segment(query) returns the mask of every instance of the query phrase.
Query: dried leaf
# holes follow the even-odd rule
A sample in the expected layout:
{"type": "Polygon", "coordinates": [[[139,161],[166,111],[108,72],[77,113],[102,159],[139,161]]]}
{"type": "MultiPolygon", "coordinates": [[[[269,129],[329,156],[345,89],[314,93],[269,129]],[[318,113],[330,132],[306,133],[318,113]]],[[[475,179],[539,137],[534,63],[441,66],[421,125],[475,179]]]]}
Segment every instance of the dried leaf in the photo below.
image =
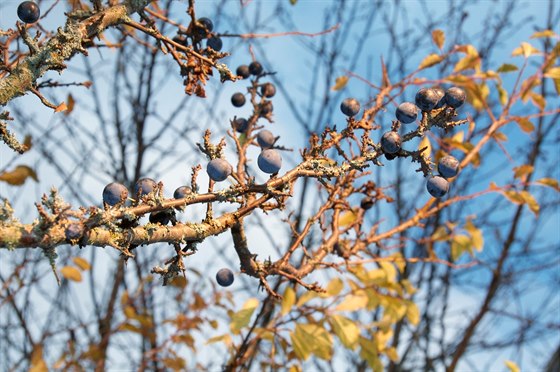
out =
{"type": "Polygon", "coordinates": [[[86,271],[90,269],[91,267],[91,266],[87,260],[83,258],[79,257],[75,257],[74,256],[73,261],[82,271],[86,271]]]}
{"type": "Polygon", "coordinates": [[[68,108],[65,102],[63,102],[55,108],[55,113],[56,113],[67,110],[68,108]]]}
{"type": "Polygon", "coordinates": [[[556,79],[560,79],[560,67],[551,67],[553,68],[549,68],[544,74],[544,76],[549,78],[556,79]]]}
{"type": "Polygon", "coordinates": [[[445,40],[445,35],[443,31],[439,29],[435,29],[437,30],[432,31],[432,39],[436,46],[441,50],[443,47],[445,40]]]}
{"type": "Polygon", "coordinates": [[[67,109],[65,110],[64,115],[69,115],[73,110],[75,105],[75,101],[72,95],[70,94],[69,93],[67,100],[68,101],[67,105],[67,109]]]}
{"type": "Polygon", "coordinates": [[[553,188],[557,191],[560,192],[560,187],[559,183],[556,179],[550,178],[543,178],[538,180],[537,179],[536,183],[540,184],[553,188]]]}
{"type": "Polygon", "coordinates": [[[62,268],[61,267],[60,271],[63,277],[69,280],[79,282],[82,280],[82,276],[80,272],[77,268],[70,266],[66,266],[62,268]]]}
{"type": "Polygon", "coordinates": [[[535,128],[532,122],[528,119],[524,117],[516,117],[515,120],[521,129],[522,130],[527,133],[531,133],[535,128]]]}
{"type": "Polygon", "coordinates": [[[440,55],[436,54],[431,54],[426,57],[423,60],[420,64],[417,70],[421,70],[435,65],[439,63],[445,58],[440,55]]]}
{"type": "Polygon", "coordinates": [[[339,76],[341,77],[337,77],[335,81],[335,85],[331,88],[333,91],[337,91],[343,88],[347,85],[349,78],[348,76],[339,76]]]}
{"type": "Polygon", "coordinates": [[[557,36],[557,34],[551,30],[542,30],[544,31],[539,31],[534,33],[530,38],[532,39],[537,38],[549,37],[553,37],[557,36]]]}
{"type": "Polygon", "coordinates": [[[24,184],[27,178],[31,178],[38,183],[38,178],[36,172],[31,168],[27,166],[22,165],[18,165],[13,171],[6,171],[0,174],[0,181],[4,181],[11,185],[19,186],[24,184]]]}
{"type": "Polygon", "coordinates": [[[532,173],[534,169],[534,167],[530,165],[520,165],[522,166],[515,167],[513,168],[514,174],[514,178],[522,178],[532,173]]]}
{"type": "Polygon", "coordinates": [[[500,73],[504,73],[516,71],[518,70],[518,67],[516,65],[510,64],[503,64],[498,68],[497,72],[500,73]]]}

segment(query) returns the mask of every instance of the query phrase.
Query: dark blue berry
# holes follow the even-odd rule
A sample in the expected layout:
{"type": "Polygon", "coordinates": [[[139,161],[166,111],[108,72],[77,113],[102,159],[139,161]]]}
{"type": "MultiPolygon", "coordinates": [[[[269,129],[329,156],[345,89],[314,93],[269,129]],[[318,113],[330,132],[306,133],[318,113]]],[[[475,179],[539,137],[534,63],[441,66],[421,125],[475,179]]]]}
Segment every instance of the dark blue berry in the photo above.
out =
{"type": "Polygon", "coordinates": [[[210,178],[214,181],[219,182],[223,181],[233,172],[232,166],[224,159],[218,158],[210,161],[207,166],[207,173],[210,178]]]}
{"type": "Polygon", "coordinates": [[[247,130],[249,122],[244,118],[236,118],[233,123],[233,126],[236,131],[240,133],[244,133],[247,130]]]}
{"type": "Polygon", "coordinates": [[[271,101],[265,101],[260,104],[260,115],[261,117],[265,117],[271,113],[272,113],[273,109],[273,106],[271,101]]]}
{"type": "Polygon", "coordinates": [[[340,108],[343,114],[349,117],[352,117],[358,114],[360,110],[360,105],[358,101],[356,99],[352,98],[347,98],[341,103],[340,108]]]}
{"type": "Polygon", "coordinates": [[[135,195],[136,197],[139,193],[141,197],[142,196],[146,195],[154,191],[157,186],[157,184],[153,179],[149,178],[141,178],[136,182],[135,187],[135,195]]]}
{"type": "Polygon", "coordinates": [[[245,104],[246,100],[245,96],[242,93],[238,92],[236,93],[234,93],[231,98],[231,103],[236,107],[241,107],[245,104]]]}
{"type": "Polygon", "coordinates": [[[199,18],[198,21],[208,32],[212,32],[213,30],[213,23],[210,19],[206,17],[201,17],[203,18],[199,18]]]}
{"type": "Polygon", "coordinates": [[[167,212],[169,211],[158,211],[156,212],[152,212],[149,216],[149,222],[155,224],[168,225],[171,220],[174,213],[173,211],[167,212]]]}
{"type": "Polygon", "coordinates": [[[216,280],[219,285],[223,287],[227,287],[231,285],[234,281],[234,277],[233,272],[229,269],[225,268],[221,268],[217,273],[216,276],[216,280]]]}
{"type": "Polygon", "coordinates": [[[257,137],[257,141],[260,147],[264,149],[266,149],[271,148],[274,144],[276,140],[275,136],[269,130],[263,129],[258,133],[257,137]]]}
{"type": "Polygon", "coordinates": [[[417,119],[418,113],[418,109],[416,105],[410,102],[404,102],[399,105],[396,110],[396,117],[400,122],[404,124],[408,124],[413,122],[417,119]]]}
{"type": "Polygon", "coordinates": [[[207,47],[208,47],[216,51],[220,51],[222,49],[223,45],[221,38],[214,36],[207,39],[207,47]]]}
{"type": "Polygon", "coordinates": [[[381,139],[381,144],[382,150],[386,153],[391,154],[395,154],[400,150],[401,146],[401,139],[399,134],[393,131],[389,131],[384,134],[381,139]]]}
{"type": "Polygon", "coordinates": [[[367,210],[369,210],[374,204],[374,200],[370,197],[364,197],[361,201],[360,205],[362,209],[367,210]]]}
{"type": "Polygon", "coordinates": [[[192,190],[190,187],[186,186],[181,186],[175,190],[174,193],[174,198],[176,199],[180,199],[184,198],[189,195],[192,194],[192,190]]]}
{"type": "Polygon", "coordinates": [[[431,89],[425,88],[421,88],[417,93],[415,97],[415,104],[423,111],[428,112],[432,110],[436,106],[440,99],[438,93],[431,89]]]}
{"type": "Polygon", "coordinates": [[[438,163],[438,170],[441,176],[447,179],[454,177],[457,175],[459,168],[459,162],[454,156],[447,155],[440,159],[438,163]]]}
{"type": "Polygon", "coordinates": [[[263,67],[259,62],[255,61],[251,63],[250,62],[249,69],[250,74],[254,75],[255,76],[260,76],[263,72],[263,67]]]}
{"type": "Polygon", "coordinates": [[[245,65],[241,65],[237,68],[236,73],[237,75],[243,77],[241,78],[246,79],[250,77],[250,75],[249,66],[245,65]]]}
{"type": "Polygon", "coordinates": [[[271,83],[266,83],[261,86],[261,95],[268,98],[275,96],[276,90],[275,86],[271,83]]]}
{"type": "Polygon", "coordinates": [[[110,206],[113,206],[126,200],[129,194],[128,190],[125,186],[117,182],[113,182],[107,185],[106,185],[104,189],[102,194],[103,202],[110,206]]]}
{"type": "Polygon", "coordinates": [[[40,17],[40,9],[38,5],[32,1],[25,1],[20,3],[17,9],[17,14],[21,21],[25,23],[29,24],[37,22],[40,17]]]}
{"type": "Polygon", "coordinates": [[[443,196],[447,193],[449,189],[449,185],[448,181],[444,178],[440,176],[435,176],[428,179],[427,184],[427,189],[430,194],[434,197],[439,198],[443,196]]]}
{"type": "Polygon", "coordinates": [[[466,94],[464,90],[460,88],[456,87],[450,87],[445,93],[445,100],[446,102],[450,107],[457,108],[464,104],[464,103],[466,99],[466,94]]]}
{"type": "Polygon", "coordinates": [[[437,95],[438,97],[438,102],[434,108],[437,109],[438,109],[444,106],[446,102],[445,101],[445,90],[442,88],[438,86],[431,88],[437,95]]]}
{"type": "Polygon", "coordinates": [[[78,239],[82,236],[84,231],[84,227],[82,223],[74,222],[69,224],[66,228],[65,232],[65,236],[67,240],[74,240],[78,239]]]}
{"type": "Polygon", "coordinates": [[[261,152],[258,158],[258,166],[262,171],[266,173],[271,174],[277,173],[280,169],[282,164],[282,158],[280,154],[277,150],[271,149],[266,149],[261,152]]]}

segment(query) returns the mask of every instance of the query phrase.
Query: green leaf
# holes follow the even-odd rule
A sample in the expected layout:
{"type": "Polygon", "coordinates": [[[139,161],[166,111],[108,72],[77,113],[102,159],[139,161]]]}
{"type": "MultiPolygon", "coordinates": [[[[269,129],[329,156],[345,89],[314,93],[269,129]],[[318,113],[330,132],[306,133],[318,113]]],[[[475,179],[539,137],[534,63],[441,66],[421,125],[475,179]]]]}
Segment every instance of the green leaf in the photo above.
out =
{"type": "Polygon", "coordinates": [[[420,64],[417,70],[421,70],[435,65],[439,63],[445,58],[440,55],[436,54],[431,54],[426,57],[423,60],[420,64]]]}
{"type": "Polygon", "coordinates": [[[353,320],[340,315],[335,315],[330,318],[330,323],[332,327],[334,332],[341,341],[344,346],[349,349],[354,350],[358,343],[360,333],[360,329],[353,320]]]}
{"type": "Polygon", "coordinates": [[[497,72],[500,73],[506,73],[516,71],[518,70],[518,67],[515,65],[505,63],[507,64],[503,64],[498,68],[497,72]]]}
{"type": "Polygon", "coordinates": [[[451,255],[452,261],[456,261],[465,251],[472,252],[472,241],[468,236],[461,234],[454,236],[452,240],[451,247],[451,255]]]}
{"type": "Polygon", "coordinates": [[[293,288],[289,286],[285,288],[285,290],[282,301],[281,308],[281,315],[283,316],[290,312],[290,311],[296,300],[296,294],[293,288]]]}
{"type": "Polygon", "coordinates": [[[520,372],[520,369],[516,363],[512,361],[506,360],[504,363],[509,370],[511,372],[520,372]]]}
{"type": "Polygon", "coordinates": [[[318,357],[325,360],[329,360],[332,358],[333,348],[333,343],[331,335],[321,326],[314,324],[296,324],[295,329],[290,335],[295,354],[302,360],[307,360],[310,355],[313,354],[318,357]]]}
{"type": "Polygon", "coordinates": [[[242,309],[239,311],[233,314],[231,318],[230,329],[234,334],[239,334],[240,330],[248,325],[250,321],[252,315],[255,310],[259,305],[259,301],[255,298],[250,298],[252,299],[247,300],[242,309]]]}
{"type": "Polygon", "coordinates": [[[543,178],[536,181],[535,182],[552,188],[559,192],[560,192],[560,187],[559,183],[556,179],[550,178],[543,178]]]}

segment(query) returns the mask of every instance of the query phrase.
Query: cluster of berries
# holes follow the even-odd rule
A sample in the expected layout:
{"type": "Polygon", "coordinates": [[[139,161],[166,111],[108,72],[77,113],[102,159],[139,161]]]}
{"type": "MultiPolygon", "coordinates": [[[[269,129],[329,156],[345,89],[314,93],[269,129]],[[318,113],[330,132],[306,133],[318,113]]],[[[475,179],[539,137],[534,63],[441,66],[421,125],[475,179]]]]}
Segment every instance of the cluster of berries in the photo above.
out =
{"type": "MultiPolygon", "coordinates": [[[[414,122],[418,119],[419,110],[427,112],[448,107],[454,110],[462,106],[466,99],[466,94],[464,90],[458,87],[451,87],[445,91],[439,87],[432,88],[423,88],[418,91],[415,97],[415,103],[409,102],[401,103],[397,108],[395,114],[398,121],[403,124],[409,124],[414,122]]],[[[438,167],[439,175],[428,178],[427,189],[430,195],[438,198],[443,196],[449,191],[449,182],[446,180],[453,177],[458,173],[459,165],[459,160],[449,155],[442,158],[438,163],[438,167]]],[[[381,147],[387,159],[391,160],[395,158],[401,149],[402,144],[402,140],[396,129],[384,133],[381,138],[381,147]]],[[[351,118],[360,112],[360,104],[355,98],[347,98],[341,104],[340,108],[343,114],[351,118]]]]}

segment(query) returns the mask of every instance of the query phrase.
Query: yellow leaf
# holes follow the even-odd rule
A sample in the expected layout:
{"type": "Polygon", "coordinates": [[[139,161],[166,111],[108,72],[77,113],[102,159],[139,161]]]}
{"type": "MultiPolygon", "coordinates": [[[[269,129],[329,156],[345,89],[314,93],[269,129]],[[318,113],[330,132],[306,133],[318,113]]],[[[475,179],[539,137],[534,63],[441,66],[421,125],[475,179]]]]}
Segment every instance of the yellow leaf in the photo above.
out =
{"type": "Polygon", "coordinates": [[[219,336],[216,336],[211,338],[206,341],[206,344],[210,344],[222,341],[224,341],[226,345],[229,345],[231,342],[231,337],[229,333],[228,334],[224,334],[219,336]]]}
{"type": "Polygon", "coordinates": [[[406,312],[406,316],[410,323],[414,326],[418,325],[418,324],[420,320],[420,315],[418,307],[414,302],[410,301],[408,304],[406,312]]]}
{"type": "Polygon", "coordinates": [[[348,210],[350,211],[345,211],[339,219],[339,226],[341,227],[345,227],[350,225],[354,223],[357,219],[358,218],[358,214],[353,210],[348,210]]]}
{"type": "Polygon", "coordinates": [[[437,30],[432,31],[432,39],[436,46],[441,50],[443,47],[445,40],[445,35],[443,31],[439,29],[435,29],[437,30]]]}
{"type": "Polygon", "coordinates": [[[63,102],[55,108],[55,113],[67,110],[67,106],[65,102],[63,102]]]}
{"type": "Polygon", "coordinates": [[[391,283],[395,282],[397,277],[397,271],[395,267],[392,263],[383,261],[380,261],[379,264],[385,273],[386,273],[387,281],[391,283]]]}
{"type": "Polygon", "coordinates": [[[536,200],[534,199],[533,195],[526,191],[520,191],[520,194],[524,201],[528,206],[531,211],[536,215],[534,216],[538,216],[540,210],[540,206],[536,200]]]}
{"type": "Polygon", "coordinates": [[[417,70],[421,70],[435,65],[441,62],[441,61],[445,58],[437,54],[431,54],[426,57],[423,60],[420,64],[417,70]]]}
{"type": "Polygon", "coordinates": [[[432,152],[432,147],[429,139],[427,135],[425,135],[422,139],[419,145],[418,149],[420,150],[424,148],[426,148],[426,149],[423,153],[424,157],[429,158],[432,152]]]}
{"type": "Polygon", "coordinates": [[[529,95],[533,104],[537,107],[542,111],[544,111],[546,105],[546,101],[544,97],[541,95],[537,93],[531,91],[530,93],[529,91],[529,95]]]}
{"type": "Polygon", "coordinates": [[[465,251],[472,253],[472,241],[468,236],[461,234],[458,235],[456,235],[452,238],[451,251],[451,255],[452,261],[456,261],[465,251]]]}
{"type": "Polygon", "coordinates": [[[383,351],[391,361],[396,362],[397,362],[399,358],[398,355],[397,351],[395,347],[390,347],[384,350],[383,351]]]}
{"type": "Polygon", "coordinates": [[[560,187],[559,183],[556,179],[550,178],[543,178],[538,180],[537,179],[536,183],[551,187],[555,189],[556,191],[560,192],[560,187]]]}
{"type": "Polygon", "coordinates": [[[240,330],[248,325],[250,321],[252,315],[255,310],[259,305],[259,301],[255,298],[250,298],[252,299],[247,300],[243,306],[241,310],[235,313],[231,317],[230,330],[235,334],[239,334],[240,330]]]}
{"type": "Polygon", "coordinates": [[[508,100],[508,93],[503,87],[501,84],[497,84],[496,86],[498,91],[499,99],[502,106],[504,106],[507,104],[508,100]]]}
{"type": "Polygon", "coordinates": [[[464,141],[464,133],[463,131],[459,131],[453,135],[451,139],[456,142],[461,143],[464,141]]]}
{"type": "Polygon", "coordinates": [[[500,73],[504,73],[516,71],[518,70],[518,67],[516,65],[510,64],[503,64],[498,68],[497,72],[500,73]]]}
{"type": "Polygon", "coordinates": [[[522,166],[515,167],[513,168],[514,174],[514,178],[518,179],[528,175],[532,173],[534,169],[534,167],[530,165],[520,165],[522,166]]]}
{"type": "Polygon", "coordinates": [[[318,295],[316,292],[311,291],[307,291],[297,300],[296,307],[299,307],[303,305],[310,300],[319,296],[318,295]]]}
{"type": "Polygon", "coordinates": [[[515,120],[521,129],[523,131],[527,133],[531,133],[535,128],[532,122],[528,119],[524,117],[516,117],[515,120]]]}
{"type": "Polygon", "coordinates": [[[469,218],[465,226],[465,231],[466,229],[470,236],[472,244],[476,250],[480,252],[482,249],[484,244],[484,240],[483,236],[482,231],[475,226],[469,218]]]}
{"type": "Polygon", "coordinates": [[[556,79],[560,79],[560,67],[551,67],[553,68],[549,68],[544,74],[544,76],[549,78],[556,79]]]}
{"type": "Polygon", "coordinates": [[[336,307],[335,311],[353,311],[365,308],[368,303],[368,299],[367,295],[363,294],[361,295],[350,295],[346,296],[340,304],[336,307]]]}
{"type": "Polygon", "coordinates": [[[512,56],[517,56],[522,55],[526,58],[532,55],[540,52],[540,51],[527,42],[522,42],[521,45],[512,52],[512,56]]]}
{"type": "Polygon", "coordinates": [[[343,316],[339,315],[333,315],[329,320],[333,330],[344,346],[349,349],[354,350],[358,343],[360,332],[360,328],[356,324],[356,322],[343,316]]]}
{"type": "Polygon", "coordinates": [[[496,132],[491,136],[496,140],[502,142],[503,142],[507,141],[507,137],[504,133],[500,132],[496,132]]]}
{"type": "Polygon", "coordinates": [[[557,95],[560,95],[560,78],[556,79],[553,79],[554,84],[557,95]]]}
{"type": "Polygon", "coordinates": [[[90,269],[91,267],[91,266],[87,260],[83,258],[79,257],[75,257],[74,256],[73,261],[82,271],[86,271],[90,269]]]}
{"type": "Polygon", "coordinates": [[[509,370],[511,372],[520,372],[520,368],[518,367],[516,363],[512,362],[513,361],[506,360],[504,363],[509,370]]]}
{"type": "Polygon", "coordinates": [[[337,77],[335,81],[335,85],[331,88],[333,91],[337,91],[343,88],[347,85],[349,78],[348,76],[339,76],[341,77],[337,77]]]}
{"type": "Polygon", "coordinates": [[[39,345],[35,345],[33,350],[31,354],[31,358],[29,372],[48,372],[48,368],[43,358],[43,347],[40,343],[39,345]]]}
{"type": "Polygon", "coordinates": [[[24,184],[27,178],[31,178],[37,182],[38,178],[36,172],[31,168],[27,166],[22,165],[18,165],[13,171],[5,171],[0,174],[0,181],[4,181],[11,185],[15,185],[18,186],[24,184]]]}
{"type": "Polygon", "coordinates": [[[467,55],[457,62],[457,63],[454,68],[454,72],[457,72],[466,70],[471,69],[478,70],[480,66],[480,59],[478,55],[467,55]]]}
{"type": "Polygon", "coordinates": [[[285,288],[285,290],[283,295],[281,307],[281,315],[283,316],[290,312],[290,311],[296,300],[296,294],[293,288],[289,286],[285,288]]]}
{"type": "Polygon", "coordinates": [[[292,341],[292,345],[296,354],[300,359],[305,360],[309,357],[311,353],[320,358],[326,360],[330,360],[333,352],[333,341],[331,335],[322,326],[315,324],[296,324],[295,329],[290,335],[292,341]]]}
{"type": "Polygon", "coordinates": [[[549,37],[553,37],[557,36],[557,34],[551,30],[542,30],[544,31],[539,31],[534,33],[530,38],[532,39],[537,38],[549,37]]]}
{"type": "Polygon", "coordinates": [[[326,291],[327,298],[329,296],[335,296],[339,294],[342,290],[344,286],[343,282],[340,278],[336,277],[331,280],[327,286],[326,291]]]}
{"type": "Polygon", "coordinates": [[[76,268],[71,266],[66,266],[62,268],[61,267],[60,271],[63,277],[69,280],[79,282],[83,279],[82,278],[80,271],[76,268]]]}

